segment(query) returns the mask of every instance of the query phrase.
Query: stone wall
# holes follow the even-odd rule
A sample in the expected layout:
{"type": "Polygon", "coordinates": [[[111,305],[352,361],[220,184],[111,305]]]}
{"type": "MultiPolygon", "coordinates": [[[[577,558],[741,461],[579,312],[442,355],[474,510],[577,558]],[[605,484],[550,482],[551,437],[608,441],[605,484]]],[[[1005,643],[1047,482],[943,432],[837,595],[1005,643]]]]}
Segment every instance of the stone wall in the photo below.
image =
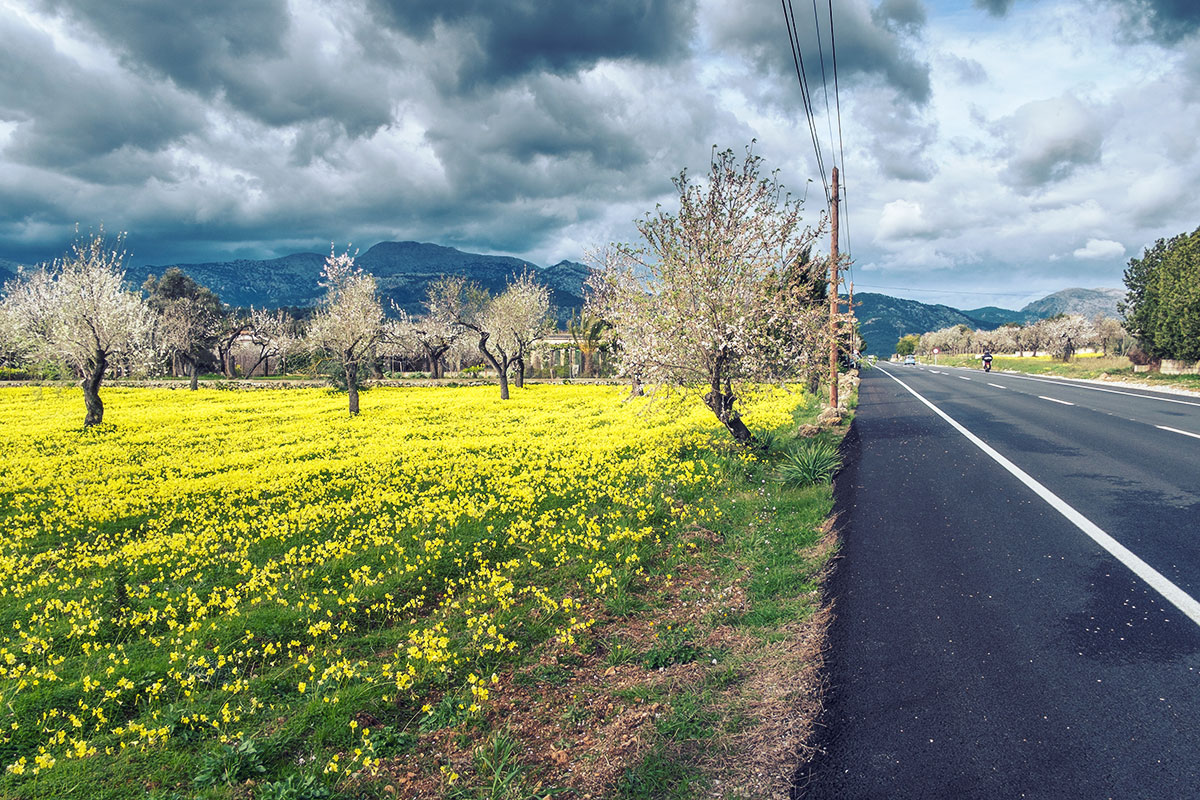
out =
{"type": "Polygon", "coordinates": [[[1191,362],[1163,359],[1161,363],[1160,372],[1164,374],[1180,375],[1185,374],[1200,374],[1200,362],[1191,362]]]}

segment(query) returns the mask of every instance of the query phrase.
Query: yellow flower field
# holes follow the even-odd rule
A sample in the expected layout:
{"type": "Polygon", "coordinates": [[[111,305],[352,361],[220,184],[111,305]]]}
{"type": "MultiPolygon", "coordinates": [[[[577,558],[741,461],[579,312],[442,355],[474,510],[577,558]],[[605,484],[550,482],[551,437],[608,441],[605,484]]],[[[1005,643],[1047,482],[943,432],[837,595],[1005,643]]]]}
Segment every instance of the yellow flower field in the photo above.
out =
{"type": "MultiPolygon", "coordinates": [[[[586,607],[641,572],[645,559],[675,544],[671,534],[716,512],[704,498],[718,480],[701,455],[718,424],[699,402],[625,403],[621,387],[534,386],[501,403],[494,387],[375,389],[363,395],[361,417],[347,418],[344,398],[316,389],[241,391],[104,388],[106,426],[83,432],[81,393],[74,389],[43,387],[0,389],[0,705],[10,711],[0,731],[0,757],[12,782],[126,750],[205,749],[212,742],[236,743],[253,734],[286,738],[290,724],[327,772],[370,770],[376,757],[369,729],[358,727],[353,715],[369,702],[418,720],[440,714],[462,719],[479,712],[498,690],[494,675],[526,649],[554,637],[567,648],[593,624],[586,607]]],[[[763,392],[744,411],[753,429],[789,424],[802,394],[763,392]]]]}

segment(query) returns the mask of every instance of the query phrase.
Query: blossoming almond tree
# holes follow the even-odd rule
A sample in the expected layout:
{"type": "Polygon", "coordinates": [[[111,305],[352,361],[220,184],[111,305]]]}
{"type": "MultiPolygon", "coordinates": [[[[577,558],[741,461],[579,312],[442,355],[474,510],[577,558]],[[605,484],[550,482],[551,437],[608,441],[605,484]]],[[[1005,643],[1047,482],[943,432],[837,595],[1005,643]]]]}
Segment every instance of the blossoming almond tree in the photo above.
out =
{"type": "Polygon", "coordinates": [[[476,286],[464,286],[463,301],[459,308],[458,323],[478,336],[478,349],[499,376],[502,400],[509,399],[508,371],[516,366],[518,387],[523,386],[525,359],[537,342],[545,338],[552,324],[549,301],[549,290],[528,273],[522,273],[497,297],[491,298],[486,291],[476,286]]]}
{"type": "Polygon", "coordinates": [[[308,330],[308,340],[313,350],[328,353],[343,371],[349,396],[349,412],[351,416],[359,414],[359,369],[375,356],[375,348],[385,333],[385,320],[374,277],[354,267],[354,257],[347,253],[335,255],[332,248],[322,274],[327,291],[321,307],[313,317],[308,330]]]}
{"type": "Polygon", "coordinates": [[[665,211],[661,206],[636,224],[645,242],[640,246],[617,244],[603,251],[592,285],[592,310],[617,328],[622,372],[642,382],[701,388],[704,401],[740,444],[751,444],[754,439],[735,408],[738,382],[802,375],[815,364],[821,343],[827,343],[829,316],[819,308],[821,269],[809,256],[817,231],[801,225],[801,201],[785,193],[775,174],[761,177],[762,159],[749,150],[741,162],[730,149],[714,154],[706,182],[694,182],[684,170],[673,182],[679,193],[679,212],[665,211]]]}
{"type": "Polygon", "coordinates": [[[467,330],[456,321],[466,281],[464,276],[445,276],[433,282],[427,288],[424,314],[414,317],[401,310],[398,323],[394,326],[393,343],[399,345],[402,352],[422,355],[427,360],[432,378],[439,379],[444,376],[445,357],[467,330]]]}
{"type": "Polygon", "coordinates": [[[84,424],[88,428],[103,422],[104,407],[99,392],[106,371],[118,360],[137,367],[148,364],[154,357],[153,339],[155,315],[140,296],[126,290],[124,284],[126,253],[123,249],[123,234],[110,249],[102,229],[97,233],[77,241],[65,257],[18,280],[10,290],[8,302],[21,325],[49,357],[62,359],[81,375],[86,412],[84,424]]]}

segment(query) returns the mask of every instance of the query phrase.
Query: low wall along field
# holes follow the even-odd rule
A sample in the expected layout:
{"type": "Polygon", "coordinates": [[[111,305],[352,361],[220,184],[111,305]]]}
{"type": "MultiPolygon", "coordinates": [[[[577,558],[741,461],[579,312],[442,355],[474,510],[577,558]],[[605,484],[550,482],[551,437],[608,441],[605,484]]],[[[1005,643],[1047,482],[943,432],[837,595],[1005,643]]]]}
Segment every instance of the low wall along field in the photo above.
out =
{"type": "MultiPolygon", "coordinates": [[[[57,785],[87,789],[151,761],[162,779],[190,783],[205,755],[225,744],[227,755],[251,737],[318,773],[368,773],[378,765],[379,750],[361,713],[397,727],[472,718],[502,690],[495,676],[524,650],[554,639],[567,648],[591,625],[587,607],[631,577],[683,527],[716,513],[705,492],[714,480],[705,462],[693,457],[715,432],[716,422],[700,402],[623,402],[627,387],[535,386],[501,404],[490,387],[373,390],[363,395],[361,417],[348,418],[343,397],[321,389],[238,391],[105,388],[106,425],[81,431],[83,404],[79,390],[41,387],[0,389],[0,685],[6,721],[0,729],[0,795],[35,797],[57,785]]],[[[746,415],[757,430],[787,424],[801,396],[778,393],[761,397],[746,415]]]]}

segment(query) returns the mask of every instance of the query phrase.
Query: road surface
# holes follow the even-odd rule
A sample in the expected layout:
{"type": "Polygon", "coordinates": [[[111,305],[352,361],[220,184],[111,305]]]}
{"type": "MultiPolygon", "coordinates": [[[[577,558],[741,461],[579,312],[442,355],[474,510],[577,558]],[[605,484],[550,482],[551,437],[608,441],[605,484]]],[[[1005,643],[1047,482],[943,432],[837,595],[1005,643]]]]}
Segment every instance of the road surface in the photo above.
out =
{"type": "Polygon", "coordinates": [[[889,365],[863,373],[858,410],[836,491],[843,549],[828,589],[835,608],[828,659],[829,690],[819,755],[797,775],[796,798],[1200,798],[1200,550],[1200,398],[971,370],[889,365]]]}

